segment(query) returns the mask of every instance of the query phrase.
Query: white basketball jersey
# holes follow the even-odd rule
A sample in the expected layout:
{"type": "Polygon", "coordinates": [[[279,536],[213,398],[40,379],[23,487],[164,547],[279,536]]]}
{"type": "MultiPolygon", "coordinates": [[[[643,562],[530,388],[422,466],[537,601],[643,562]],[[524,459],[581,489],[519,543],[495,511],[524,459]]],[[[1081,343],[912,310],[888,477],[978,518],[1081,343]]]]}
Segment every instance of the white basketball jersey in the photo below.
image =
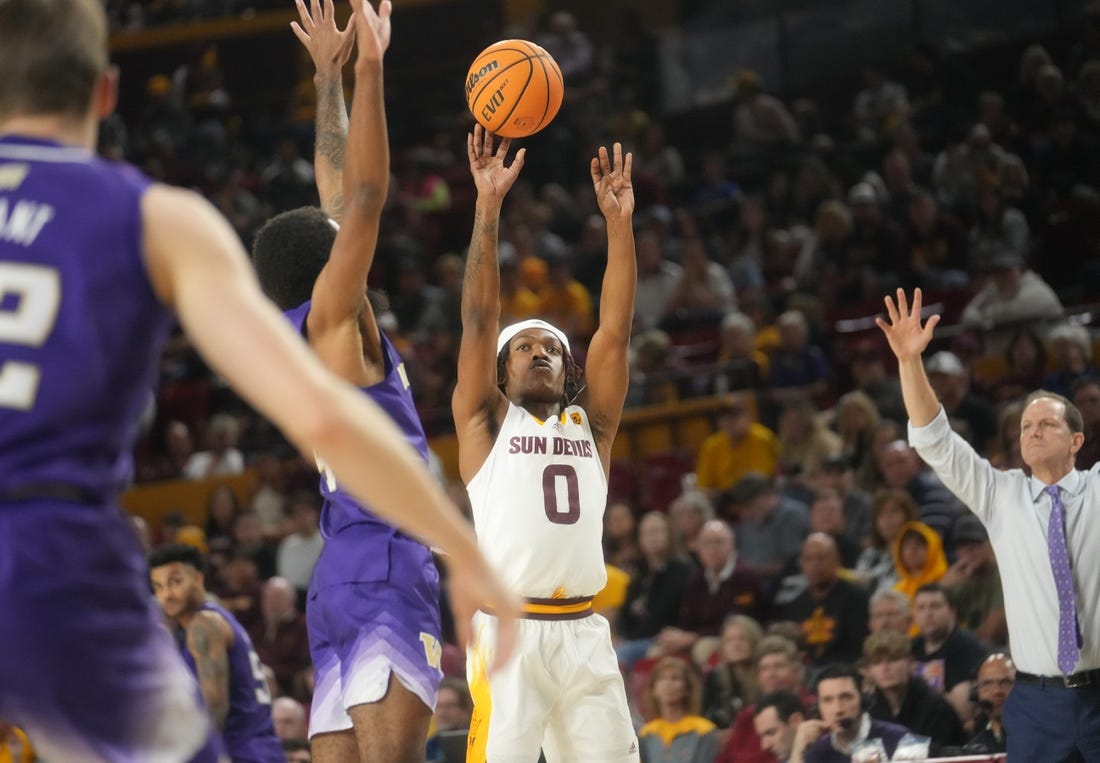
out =
{"type": "Polygon", "coordinates": [[[570,598],[591,596],[603,589],[607,579],[602,548],[603,517],[608,493],[607,482],[585,410],[572,405],[556,419],[542,422],[511,402],[491,452],[467,487],[480,549],[506,582],[522,596],[534,598],[570,598]]]}

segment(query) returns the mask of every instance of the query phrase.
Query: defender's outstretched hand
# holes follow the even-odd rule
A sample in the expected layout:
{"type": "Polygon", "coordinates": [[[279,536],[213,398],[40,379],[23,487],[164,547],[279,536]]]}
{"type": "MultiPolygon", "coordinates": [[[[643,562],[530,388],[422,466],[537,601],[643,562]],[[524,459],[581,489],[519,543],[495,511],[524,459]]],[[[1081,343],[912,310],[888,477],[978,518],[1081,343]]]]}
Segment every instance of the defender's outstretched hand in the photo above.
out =
{"type": "Polygon", "coordinates": [[[613,153],[610,159],[606,147],[601,146],[598,151],[598,155],[591,160],[590,169],[597,198],[601,211],[607,219],[620,218],[628,218],[633,214],[635,202],[631,180],[632,154],[628,152],[624,158],[621,144],[616,141],[613,145],[613,153]]]}
{"type": "Polygon", "coordinates": [[[910,309],[904,289],[898,288],[896,302],[888,294],[884,299],[890,323],[881,318],[876,318],[875,322],[885,335],[892,350],[899,361],[919,358],[932,339],[933,331],[940,320],[940,315],[931,315],[922,327],[921,323],[922,293],[919,288],[914,290],[912,305],[910,309]]]}
{"type": "Polygon", "coordinates": [[[526,149],[519,149],[510,166],[505,166],[504,161],[511,143],[510,139],[503,138],[494,152],[494,134],[477,123],[472,134],[467,135],[468,158],[471,172],[479,195],[485,197],[495,197],[502,198],[512,186],[523,167],[526,149]]]}
{"type": "Polygon", "coordinates": [[[390,43],[392,4],[390,0],[382,0],[376,13],[369,0],[353,0],[353,20],[358,40],[358,62],[380,62],[390,43]]]}
{"type": "Polygon", "coordinates": [[[291,22],[292,30],[310,54],[318,73],[338,73],[350,58],[356,36],[354,23],[350,19],[345,29],[341,30],[336,23],[333,0],[311,0],[309,9],[306,8],[304,0],[295,0],[301,22],[291,22]]]}

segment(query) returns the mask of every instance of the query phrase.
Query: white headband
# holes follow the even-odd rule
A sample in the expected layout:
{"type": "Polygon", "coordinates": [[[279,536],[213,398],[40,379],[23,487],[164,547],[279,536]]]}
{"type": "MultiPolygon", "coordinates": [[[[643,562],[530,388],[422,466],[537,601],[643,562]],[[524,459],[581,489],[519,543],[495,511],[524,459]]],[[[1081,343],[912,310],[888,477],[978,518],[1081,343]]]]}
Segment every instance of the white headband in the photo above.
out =
{"type": "Polygon", "coordinates": [[[529,329],[541,329],[551,333],[557,337],[566,351],[571,352],[569,342],[564,332],[547,322],[539,319],[529,319],[506,326],[499,334],[497,348],[498,353],[518,334],[529,329]]]}

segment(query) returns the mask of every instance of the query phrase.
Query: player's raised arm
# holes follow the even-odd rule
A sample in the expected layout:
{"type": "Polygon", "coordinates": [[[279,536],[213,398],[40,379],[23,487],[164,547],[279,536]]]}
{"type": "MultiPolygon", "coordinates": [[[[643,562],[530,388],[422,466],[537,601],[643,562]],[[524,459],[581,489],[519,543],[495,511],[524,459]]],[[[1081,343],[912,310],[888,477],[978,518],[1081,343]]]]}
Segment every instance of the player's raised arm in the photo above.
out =
{"type": "Polygon", "coordinates": [[[890,323],[880,318],[876,318],[876,323],[885,335],[891,348],[898,360],[899,376],[906,410],[912,424],[918,427],[925,426],[935,418],[941,407],[928,379],[921,355],[932,339],[933,331],[940,319],[940,315],[933,315],[921,326],[922,291],[918,288],[914,291],[911,310],[904,291],[898,288],[896,303],[888,294],[884,299],[890,323]]]}
{"type": "Polygon", "coordinates": [[[525,149],[519,150],[509,167],[504,164],[511,140],[503,139],[494,151],[494,135],[477,124],[467,139],[468,159],[477,191],[473,230],[465,268],[461,305],[462,332],[455,390],[451,401],[459,440],[464,446],[460,454],[460,469],[463,479],[468,481],[478,469],[492,446],[492,424],[506,400],[497,387],[496,350],[500,313],[498,253],[499,218],[503,199],[523,167],[525,149]]]}
{"type": "Polygon", "coordinates": [[[186,630],[187,647],[195,662],[196,674],[204,702],[212,721],[219,731],[224,731],[230,708],[230,672],[228,651],[231,645],[232,634],[223,619],[214,612],[201,611],[196,613],[186,630]]]}
{"type": "Polygon", "coordinates": [[[606,219],[608,242],[608,262],[602,285],[598,327],[590,343],[586,364],[587,400],[585,407],[589,415],[605,472],[609,469],[611,448],[620,420],[629,382],[628,353],[637,281],[636,257],[632,221],[634,198],[631,181],[632,155],[628,152],[624,158],[621,145],[615,142],[610,157],[605,147],[600,147],[597,156],[592,159],[590,169],[599,206],[606,219]]]}
{"type": "Polygon", "coordinates": [[[457,626],[467,635],[469,618],[483,602],[506,602],[499,608],[509,623],[519,606],[478,553],[474,534],[389,418],[357,390],[328,374],[274,306],[264,297],[235,233],[209,204],[193,193],[156,185],[146,192],[142,202],[147,269],[159,298],[176,310],[185,329],[203,356],[257,411],[275,423],[304,454],[316,454],[332,468],[337,479],[357,500],[372,507],[384,519],[423,542],[447,550],[452,574],[457,626]]]}
{"type": "MultiPolygon", "coordinates": [[[[383,94],[382,60],[391,36],[391,2],[383,0],[377,13],[368,2],[356,3],[351,22],[358,42],[353,98],[342,183],[344,216],[328,260],[314,285],[307,325],[311,345],[329,368],[359,387],[378,382],[383,374],[382,350],[375,317],[366,298],[367,277],[374,258],[381,216],[389,185],[389,154],[383,94]]],[[[333,35],[332,2],[325,3],[327,15],[319,28],[333,35]]],[[[323,140],[337,141],[339,137],[334,133],[323,140]]],[[[314,0],[314,12],[318,13],[319,0],[314,0]]]]}
{"type": "Polygon", "coordinates": [[[333,220],[340,222],[343,216],[343,173],[348,127],[348,118],[344,96],[342,68],[350,58],[354,46],[356,26],[352,19],[342,31],[337,24],[332,0],[311,0],[311,8],[307,9],[304,0],[295,0],[301,22],[291,22],[292,30],[308,51],[315,66],[314,84],[316,97],[314,167],[317,186],[322,210],[333,220]]]}

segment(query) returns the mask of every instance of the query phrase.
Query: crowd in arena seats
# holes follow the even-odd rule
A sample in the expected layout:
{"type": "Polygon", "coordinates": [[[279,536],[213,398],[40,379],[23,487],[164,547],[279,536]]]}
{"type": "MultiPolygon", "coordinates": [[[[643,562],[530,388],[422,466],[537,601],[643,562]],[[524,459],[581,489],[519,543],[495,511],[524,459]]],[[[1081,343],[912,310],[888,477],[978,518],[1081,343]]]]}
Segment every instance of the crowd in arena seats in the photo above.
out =
{"type": "MultiPolygon", "coordinates": [[[[503,319],[543,315],[569,328],[579,357],[596,319],[606,237],[581,160],[599,140],[622,140],[633,153],[639,276],[629,406],[667,405],[702,396],[725,396],[715,432],[696,453],[667,453],[674,499],[643,515],[636,490],[613,488],[605,535],[608,564],[630,576],[620,600],[608,608],[647,760],[774,760],[813,713],[818,678],[844,662],[858,666],[872,716],[930,738],[933,750],[991,750],[1004,743],[998,715],[1011,679],[1011,661],[987,655],[1007,647],[997,561],[982,529],[906,443],[905,415],[889,355],[872,321],[887,291],[918,286],[944,319],[926,368],[955,430],[1000,468],[1019,467],[1020,396],[1040,386],[1072,397],[1084,415],[1086,430],[1079,468],[1100,461],[1100,374],[1094,303],[1100,290],[1100,49],[1100,16],[1091,14],[1064,47],[1022,46],[1010,78],[978,78],[965,60],[924,45],[886,66],[868,67],[843,103],[780,98],[756,72],[740,72],[723,139],[714,145],[675,140],[687,118],[660,115],[645,68],[629,69],[637,53],[591,37],[566,13],[511,33],[539,40],[557,56],[567,77],[567,100],[554,124],[530,141],[527,165],[500,222],[503,319]]],[[[210,555],[213,591],[247,627],[271,674],[281,737],[299,738],[312,687],[302,612],[311,563],[318,552],[316,471],[267,424],[238,402],[181,339],[163,356],[160,387],[138,455],[136,480],[200,479],[254,469],[259,483],[248,501],[212,490],[203,526],[175,517],[150,530],[154,541],[193,541],[210,555]]],[[[316,200],[309,157],[309,95],[295,91],[285,131],[249,123],[211,45],[193,64],[149,79],[141,114],[106,125],[101,151],[129,159],[156,178],[194,187],[213,199],[246,242],[268,215],[316,200]]],[[[462,147],[468,117],[447,117],[431,143],[398,147],[372,294],[381,323],[402,351],[428,433],[448,432],[458,339],[462,252],[474,201],[462,147]]],[[[242,10],[238,2],[108,3],[121,29],[242,10]]],[[[460,681],[446,705],[460,720],[437,722],[442,732],[460,729],[467,702],[460,681]]],[[[462,653],[451,643],[443,661],[450,675],[462,677],[462,653]]],[[[461,485],[451,484],[456,503],[466,504],[461,485]]]]}

